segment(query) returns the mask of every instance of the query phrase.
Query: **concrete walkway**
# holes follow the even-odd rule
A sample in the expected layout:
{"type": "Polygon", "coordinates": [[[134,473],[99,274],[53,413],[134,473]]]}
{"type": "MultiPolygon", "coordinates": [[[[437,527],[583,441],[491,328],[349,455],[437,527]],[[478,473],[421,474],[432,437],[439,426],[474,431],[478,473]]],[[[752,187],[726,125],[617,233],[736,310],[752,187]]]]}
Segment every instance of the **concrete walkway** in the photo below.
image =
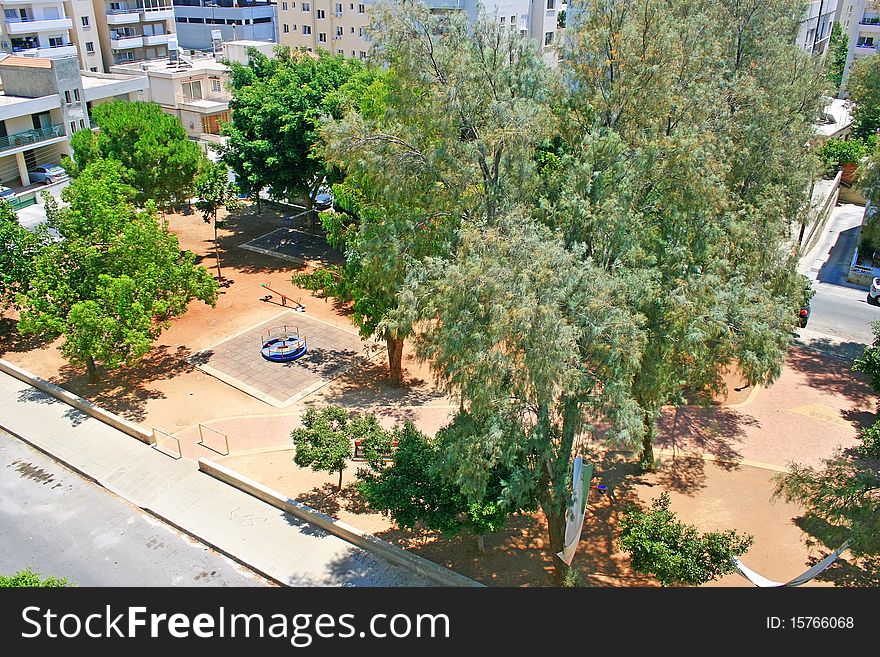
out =
{"type": "Polygon", "coordinates": [[[173,459],[4,373],[0,373],[0,426],[120,496],[273,580],[292,586],[429,586],[430,582],[408,571],[379,559],[367,552],[199,472],[192,461],[173,459]]]}

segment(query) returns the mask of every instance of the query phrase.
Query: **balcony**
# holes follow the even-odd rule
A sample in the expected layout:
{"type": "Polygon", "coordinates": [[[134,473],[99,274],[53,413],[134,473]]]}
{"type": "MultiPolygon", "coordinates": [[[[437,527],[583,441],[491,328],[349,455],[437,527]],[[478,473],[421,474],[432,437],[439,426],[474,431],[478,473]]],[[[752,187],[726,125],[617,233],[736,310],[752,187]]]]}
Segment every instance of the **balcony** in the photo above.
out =
{"type": "Polygon", "coordinates": [[[31,19],[23,20],[19,19],[6,21],[6,30],[10,35],[49,31],[68,30],[72,28],[72,19],[65,17],[54,19],[31,19]]]}
{"type": "Polygon", "coordinates": [[[0,152],[3,152],[44,142],[55,139],[67,138],[62,125],[54,125],[47,128],[34,129],[6,136],[0,137],[0,152]]]}
{"type": "Polygon", "coordinates": [[[111,48],[115,50],[123,50],[143,47],[143,37],[139,35],[124,36],[111,33],[111,48]]]}
{"type": "Polygon", "coordinates": [[[72,44],[65,44],[60,46],[47,46],[31,48],[13,48],[13,52],[19,55],[27,57],[52,58],[56,58],[65,57],[77,54],[76,46],[72,44]]]}
{"type": "Polygon", "coordinates": [[[140,22],[140,11],[137,7],[114,10],[108,10],[107,15],[107,23],[110,25],[121,25],[132,24],[140,22]]]}
{"type": "Polygon", "coordinates": [[[174,11],[173,7],[158,7],[154,8],[143,8],[139,9],[142,16],[142,20],[147,21],[154,21],[174,19],[174,11]]]}
{"type": "Polygon", "coordinates": [[[143,35],[143,43],[145,46],[149,46],[167,44],[170,34],[157,34],[153,35],[143,35]]]}

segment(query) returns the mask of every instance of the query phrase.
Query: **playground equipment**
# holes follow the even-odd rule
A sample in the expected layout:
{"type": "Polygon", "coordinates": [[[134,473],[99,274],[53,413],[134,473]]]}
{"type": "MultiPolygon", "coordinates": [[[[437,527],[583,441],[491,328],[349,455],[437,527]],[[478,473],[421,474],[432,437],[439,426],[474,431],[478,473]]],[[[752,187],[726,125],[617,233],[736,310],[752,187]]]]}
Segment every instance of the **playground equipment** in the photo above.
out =
{"type": "MultiPolygon", "coordinates": [[[[294,310],[301,312],[305,312],[305,306],[298,301],[271,288],[268,283],[265,283],[260,286],[280,296],[282,303],[286,308],[288,300],[292,305],[294,310]]],[[[267,295],[260,300],[269,301],[272,299],[272,295],[267,295]]]]}
{"type": "Polygon", "coordinates": [[[270,328],[267,333],[261,335],[261,355],[267,360],[275,362],[287,362],[295,360],[303,356],[307,351],[307,341],[305,336],[301,336],[297,327],[285,326],[270,328]]]}

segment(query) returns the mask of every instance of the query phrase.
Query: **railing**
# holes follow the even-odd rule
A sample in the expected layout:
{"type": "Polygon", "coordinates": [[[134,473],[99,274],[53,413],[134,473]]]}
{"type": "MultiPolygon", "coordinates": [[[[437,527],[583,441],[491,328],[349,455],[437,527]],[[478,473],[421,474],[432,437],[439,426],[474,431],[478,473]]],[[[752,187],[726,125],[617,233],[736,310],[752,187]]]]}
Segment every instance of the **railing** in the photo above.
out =
{"type": "Polygon", "coordinates": [[[74,43],[61,43],[63,44],[58,44],[22,46],[13,46],[12,48],[13,52],[24,52],[34,50],[39,50],[57,48],[62,48],[69,47],[75,45],[74,43]]]}
{"type": "Polygon", "coordinates": [[[54,125],[46,128],[35,129],[0,137],[0,151],[3,151],[30,144],[34,144],[51,139],[65,136],[63,125],[54,125]]]}
{"type": "Polygon", "coordinates": [[[863,17],[859,22],[860,25],[875,25],[880,24],[880,17],[863,17]]]}

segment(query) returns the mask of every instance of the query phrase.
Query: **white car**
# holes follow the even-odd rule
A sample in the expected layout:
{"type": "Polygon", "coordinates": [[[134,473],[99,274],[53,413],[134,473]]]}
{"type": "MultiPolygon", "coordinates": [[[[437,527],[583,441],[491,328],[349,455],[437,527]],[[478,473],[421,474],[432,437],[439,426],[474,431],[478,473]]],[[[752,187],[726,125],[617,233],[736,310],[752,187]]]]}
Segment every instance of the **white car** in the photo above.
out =
{"type": "Polygon", "coordinates": [[[5,186],[0,185],[0,199],[4,199],[11,200],[15,195],[14,190],[5,186]]]}
{"type": "Polygon", "coordinates": [[[874,305],[880,305],[880,277],[873,278],[869,292],[867,296],[867,303],[874,305]]]}

